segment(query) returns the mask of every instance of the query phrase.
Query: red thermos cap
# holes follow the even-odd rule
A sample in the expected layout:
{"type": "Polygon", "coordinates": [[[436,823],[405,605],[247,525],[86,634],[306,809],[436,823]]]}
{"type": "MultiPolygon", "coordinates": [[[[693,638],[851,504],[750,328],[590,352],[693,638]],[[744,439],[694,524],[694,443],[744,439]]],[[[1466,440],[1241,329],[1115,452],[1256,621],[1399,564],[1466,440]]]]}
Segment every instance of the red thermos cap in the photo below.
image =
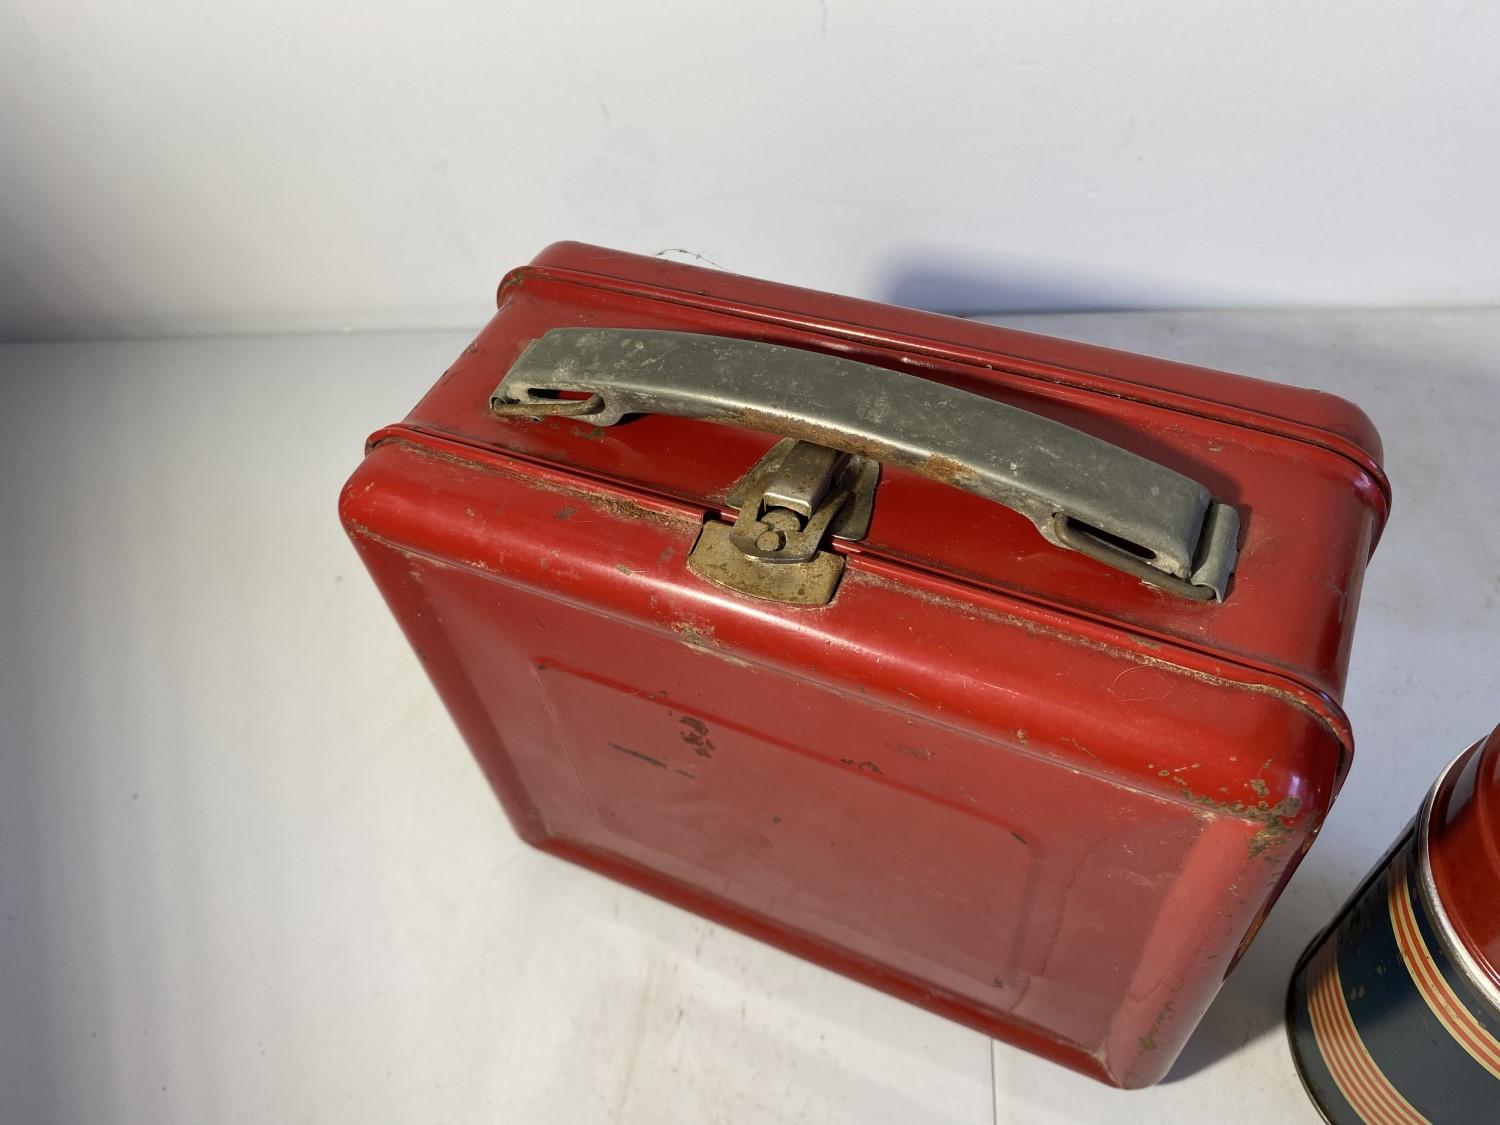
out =
{"type": "Polygon", "coordinates": [[[1428,845],[1431,871],[1437,895],[1459,940],[1496,987],[1500,989],[1500,726],[1466,761],[1441,782],[1433,797],[1428,825],[1428,845]]]}

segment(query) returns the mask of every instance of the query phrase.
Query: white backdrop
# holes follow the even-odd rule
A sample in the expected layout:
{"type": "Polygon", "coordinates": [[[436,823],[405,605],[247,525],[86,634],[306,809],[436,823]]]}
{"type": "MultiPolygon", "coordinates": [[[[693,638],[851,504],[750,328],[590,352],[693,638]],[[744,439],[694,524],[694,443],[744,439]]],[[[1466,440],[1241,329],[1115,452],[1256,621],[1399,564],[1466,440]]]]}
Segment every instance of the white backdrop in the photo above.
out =
{"type": "Polygon", "coordinates": [[[556,238],[575,237],[642,251],[687,250],[739,272],[951,311],[1119,307],[1485,303],[1500,300],[1500,66],[1500,6],[1460,0],[1262,0],[881,3],[876,0],[411,3],[398,0],[135,0],[0,0],[0,337],[33,338],[474,324],[487,314],[498,275],[556,238]]]}

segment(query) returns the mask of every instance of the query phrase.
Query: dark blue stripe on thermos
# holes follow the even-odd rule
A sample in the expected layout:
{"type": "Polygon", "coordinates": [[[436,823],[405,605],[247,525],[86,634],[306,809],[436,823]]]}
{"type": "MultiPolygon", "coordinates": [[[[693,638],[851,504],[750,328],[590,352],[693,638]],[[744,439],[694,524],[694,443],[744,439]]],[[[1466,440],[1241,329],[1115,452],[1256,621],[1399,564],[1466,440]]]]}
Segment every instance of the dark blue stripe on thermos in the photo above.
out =
{"type": "MultiPolygon", "coordinates": [[[[1421,994],[1400,953],[1388,906],[1389,867],[1349,919],[1351,939],[1340,952],[1339,963],[1344,993],[1356,1029],[1378,1068],[1420,1113],[1436,1122],[1477,1122],[1500,1120],[1496,1081],[1448,1032],[1421,994]]],[[[1414,908],[1421,914],[1416,888],[1412,887],[1414,908]]],[[[1447,960],[1429,944],[1436,960],[1447,960]]]]}
{"type": "Polygon", "coordinates": [[[1330,941],[1338,943],[1338,967],[1341,991],[1355,1029],[1376,1068],[1415,1110],[1437,1124],[1500,1122],[1500,1082],[1455,1039],[1425,999],[1402,955],[1390,911],[1390,879],[1394,870],[1405,870],[1418,930],[1434,963],[1474,1019],[1494,1033],[1497,1021],[1440,943],[1416,881],[1418,858],[1410,836],[1365,883],[1329,932],[1307,952],[1295,975],[1290,995],[1289,1029],[1297,1062],[1309,1093],[1334,1125],[1357,1125],[1364,1120],[1336,1084],[1313,1032],[1308,1006],[1309,966],[1315,964],[1317,951],[1330,941]],[[1388,860],[1402,854],[1407,862],[1393,865],[1388,860]]]}

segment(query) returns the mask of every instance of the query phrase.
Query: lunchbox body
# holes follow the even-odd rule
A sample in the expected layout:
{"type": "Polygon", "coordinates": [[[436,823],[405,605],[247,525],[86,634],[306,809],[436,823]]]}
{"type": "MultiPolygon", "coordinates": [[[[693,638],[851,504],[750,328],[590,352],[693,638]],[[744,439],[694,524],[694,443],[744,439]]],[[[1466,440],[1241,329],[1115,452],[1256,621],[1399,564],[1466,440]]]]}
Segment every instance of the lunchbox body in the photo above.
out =
{"type": "Polygon", "coordinates": [[[1118,1085],[1147,1085],[1164,1073],[1321,823],[1348,765],[1352,743],[1339,704],[1362,572],[1386,513],[1374,433],[1357,410],[1328,397],[568,243],[506,278],[495,319],[404,422],[375,434],[340,503],[345,526],[518,830],[531,843],[903,998],[1118,1085]],[[884,468],[864,539],[835,545],[843,571],[827,604],[793,605],[726,588],[688,565],[707,525],[734,519],[734,485],[773,444],[776,435],[691,419],[642,414],[605,429],[574,418],[496,418],[489,396],[527,346],[551,328],[661,329],[775,343],[906,371],[1059,419],[1201,478],[1244,513],[1237,574],[1223,602],[1185,600],[1045,541],[1016,513],[915,473],[884,468]]]}

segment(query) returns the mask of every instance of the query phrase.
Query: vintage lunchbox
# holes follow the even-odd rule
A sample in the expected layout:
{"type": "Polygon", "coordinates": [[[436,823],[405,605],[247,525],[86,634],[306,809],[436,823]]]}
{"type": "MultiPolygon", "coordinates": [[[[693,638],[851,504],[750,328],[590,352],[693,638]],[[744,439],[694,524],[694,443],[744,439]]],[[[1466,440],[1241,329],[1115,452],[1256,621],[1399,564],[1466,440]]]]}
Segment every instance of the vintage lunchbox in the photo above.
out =
{"type": "Polygon", "coordinates": [[[375,433],[340,502],[346,528],[521,836],[534,845],[975,1028],[1122,1087],[1161,1078],[1315,835],[1351,762],[1352,740],[1340,702],[1364,569],[1389,509],[1377,435],[1362,412],[1337,398],[1172,363],[565,242],[503,279],[495,317],[404,421],[375,433]]]}

